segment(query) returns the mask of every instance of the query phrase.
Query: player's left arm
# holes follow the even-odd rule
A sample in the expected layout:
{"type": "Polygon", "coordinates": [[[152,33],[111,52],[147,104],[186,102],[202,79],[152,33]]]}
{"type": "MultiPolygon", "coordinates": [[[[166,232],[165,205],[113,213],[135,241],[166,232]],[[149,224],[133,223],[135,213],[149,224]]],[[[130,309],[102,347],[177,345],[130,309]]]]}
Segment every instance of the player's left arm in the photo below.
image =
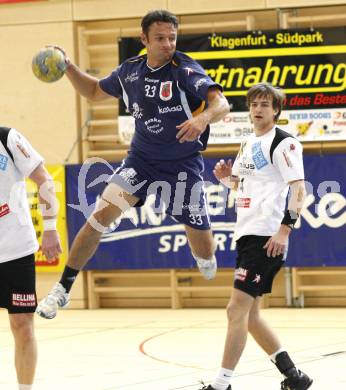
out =
{"type": "Polygon", "coordinates": [[[226,98],[220,90],[219,88],[213,86],[208,89],[207,98],[208,105],[207,109],[203,111],[199,114],[185,121],[177,126],[178,132],[176,136],[180,143],[188,141],[194,141],[205,131],[208,124],[216,122],[220,120],[230,111],[230,107],[226,98]]]}
{"type": "Polygon", "coordinates": [[[287,209],[284,216],[279,229],[277,233],[272,236],[267,242],[264,248],[268,249],[267,250],[267,254],[270,258],[284,253],[288,244],[288,239],[290,234],[294,227],[295,223],[299,217],[306,194],[305,185],[304,180],[297,180],[289,183],[290,191],[290,197],[287,209]]]}
{"type": "Polygon", "coordinates": [[[264,247],[267,251],[267,255],[271,258],[284,253],[288,245],[288,239],[300,214],[305,198],[306,194],[304,176],[304,172],[301,143],[294,139],[287,139],[274,151],[274,163],[278,168],[283,178],[289,185],[289,199],[287,207],[278,232],[269,239],[264,247]]]}
{"type": "Polygon", "coordinates": [[[38,186],[38,194],[40,207],[43,218],[43,222],[44,230],[42,238],[42,251],[48,260],[58,257],[62,251],[59,237],[56,226],[58,207],[53,179],[42,163],[40,163],[29,176],[38,186]]]}

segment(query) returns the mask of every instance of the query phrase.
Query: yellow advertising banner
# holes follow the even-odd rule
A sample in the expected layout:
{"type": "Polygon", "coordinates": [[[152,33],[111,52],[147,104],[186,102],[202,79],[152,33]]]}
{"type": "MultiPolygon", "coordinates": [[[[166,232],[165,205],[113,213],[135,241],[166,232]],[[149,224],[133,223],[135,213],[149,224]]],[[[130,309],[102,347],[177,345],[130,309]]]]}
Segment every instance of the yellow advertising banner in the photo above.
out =
{"type": "Polygon", "coordinates": [[[30,206],[32,219],[35,228],[38,241],[40,245],[40,248],[35,255],[36,269],[37,272],[61,272],[63,269],[66,262],[68,251],[68,246],[66,220],[66,202],[65,179],[65,167],[62,165],[46,165],[46,167],[53,179],[55,186],[56,194],[59,206],[59,209],[57,221],[57,229],[59,233],[61,243],[62,251],[61,255],[58,258],[48,261],[41,251],[41,244],[43,231],[42,215],[39,209],[38,189],[35,183],[29,179],[27,181],[27,188],[28,198],[30,206]]]}

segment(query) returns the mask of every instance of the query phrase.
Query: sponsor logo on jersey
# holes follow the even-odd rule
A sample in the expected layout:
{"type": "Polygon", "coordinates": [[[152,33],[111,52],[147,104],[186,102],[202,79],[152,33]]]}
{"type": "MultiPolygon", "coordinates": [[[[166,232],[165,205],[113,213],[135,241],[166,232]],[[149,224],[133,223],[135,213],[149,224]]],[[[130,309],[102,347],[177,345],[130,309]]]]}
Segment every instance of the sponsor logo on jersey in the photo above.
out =
{"type": "Polygon", "coordinates": [[[178,106],[168,107],[170,106],[162,107],[158,107],[159,114],[164,114],[172,112],[179,112],[183,110],[182,106],[180,105],[176,105],[178,106]]]}
{"type": "Polygon", "coordinates": [[[198,80],[197,80],[195,84],[194,85],[194,86],[197,92],[198,90],[201,86],[207,82],[207,78],[202,78],[198,80]]]}
{"type": "Polygon", "coordinates": [[[164,81],[166,82],[161,82],[160,87],[160,99],[164,101],[167,101],[171,99],[172,97],[172,81],[164,81]]]}
{"type": "Polygon", "coordinates": [[[10,213],[10,211],[9,207],[7,203],[6,203],[2,205],[0,205],[0,218],[10,213]]]}
{"type": "Polygon", "coordinates": [[[253,170],[255,169],[255,165],[252,163],[240,162],[239,164],[240,168],[253,170]]]}
{"type": "Polygon", "coordinates": [[[162,121],[159,119],[155,117],[156,118],[152,118],[144,122],[146,126],[148,131],[152,133],[157,134],[163,131],[163,127],[161,124],[162,121]]]}
{"type": "Polygon", "coordinates": [[[261,169],[267,165],[268,165],[268,162],[265,157],[262,150],[261,146],[261,142],[257,142],[252,145],[252,154],[253,160],[256,166],[256,168],[260,170],[261,169]]]}
{"type": "Polygon", "coordinates": [[[12,306],[25,307],[32,307],[36,305],[36,298],[35,294],[26,294],[12,293],[12,306]]]}
{"type": "Polygon", "coordinates": [[[7,156],[0,154],[0,170],[6,171],[4,170],[6,170],[9,158],[7,156]]]}
{"type": "Polygon", "coordinates": [[[250,208],[251,202],[251,198],[237,198],[236,202],[236,206],[239,208],[250,208]]]}
{"type": "Polygon", "coordinates": [[[124,169],[120,171],[119,176],[126,182],[132,185],[135,185],[137,182],[138,181],[136,177],[137,173],[133,168],[124,168],[124,169]]]}
{"type": "Polygon", "coordinates": [[[155,83],[155,84],[159,82],[159,80],[157,79],[152,79],[148,77],[145,77],[145,82],[151,83],[155,83]]]}
{"type": "Polygon", "coordinates": [[[137,70],[136,72],[129,74],[126,76],[125,81],[126,83],[130,82],[131,83],[139,79],[139,74],[138,76],[137,70]]]}
{"type": "Polygon", "coordinates": [[[235,271],[234,279],[237,280],[239,280],[243,282],[245,281],[248,273],[248,270],[240,267],[241,268],[237,268],[235,271]]]}
{"type": "Polygon", "coordinates": [[[132,108],[132,116],[137,119],[141,119],[143,116],[143,109],[139,107],[138,103],[133,103],[132,108]]]}

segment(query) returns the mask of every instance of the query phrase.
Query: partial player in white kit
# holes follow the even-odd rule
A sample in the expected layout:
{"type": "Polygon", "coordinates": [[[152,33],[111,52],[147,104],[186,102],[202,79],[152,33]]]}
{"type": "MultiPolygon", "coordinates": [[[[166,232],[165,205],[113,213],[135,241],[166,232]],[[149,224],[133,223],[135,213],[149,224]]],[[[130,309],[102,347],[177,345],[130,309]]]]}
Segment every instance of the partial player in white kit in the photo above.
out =
{"type": "Polygon", "coordinates": [[[30,177],[38,186],[40,203],[43,207],[42,212],[44,216],[44,230],[42,240],[42,251],[48,259],[55,258],[61,253],[60,241],[56,229],[56,208],[54,186],[51,177],[43,165],[43,159],[23,136],[16,130],[12,128],[0,127],[0,270],[0,306],[8,310],[10,323],[15,342],[15,364],[19,390],[31,390],[34,378],[37,359],[37,349],[33,317],[37,304],[35,284],[35,263],[34,254],[39,248],[34,227],[32,221],[26,193],[25,177],[30,177]]]}
{"type": "Polygon", "coordinates": [[[260,315],[261,297],[265,294],[271,292],[274,277],[283,265],[288,246],[288,239],[300,212],[305,195],[303,158],[302,153],[302,146],[299,141],[275,125],[280,115],[284,98],[282,91],[266,83],[260,83],[250,88],[247,95],[247,103],[254,128],[254,133],[243,141],[233,166],[231,161],[226,162],[222,160],[215,166],[214,174],[223,183],[228,186],[235,181],[237,189],[236,207],[237,219],[234,238],[237,246],[237,255],[233,292],[227,308],[228,326],[222,365],[216,378],[205,390],[231,390],[231,378],[245,347],[248,331],[267,354],[285,378],[280,385],[282,390],[307,390],[313,382],[306,374],[297,369],[276,335],[260,315]],[[289,189],[290,195],[287,208],[286,201],[289,189]]]}

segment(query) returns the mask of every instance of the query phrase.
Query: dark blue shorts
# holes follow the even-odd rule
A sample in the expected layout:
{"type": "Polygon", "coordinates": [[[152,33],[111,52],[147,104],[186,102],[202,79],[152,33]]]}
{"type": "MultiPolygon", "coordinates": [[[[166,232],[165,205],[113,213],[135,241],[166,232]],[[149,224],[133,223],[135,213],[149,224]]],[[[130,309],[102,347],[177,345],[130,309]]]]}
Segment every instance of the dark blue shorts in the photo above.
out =
{"type": "Polygon", "coordinates": [[[110,181],[117,184],[127,192],[139,198],[140,200],[135,207],[141,207],[149,196],[155,196],[155,212],[165,212],[178,222],[201,230],[205,230],[210,228],[210,219],[207,210],[205,187],[202,175],[204,168],[204,164],[202,156],[198,154],[191,157],[176,161],[149,161],[142,156],[134,153],[130,152],[128,156],[116,170],[110,181]]]}

